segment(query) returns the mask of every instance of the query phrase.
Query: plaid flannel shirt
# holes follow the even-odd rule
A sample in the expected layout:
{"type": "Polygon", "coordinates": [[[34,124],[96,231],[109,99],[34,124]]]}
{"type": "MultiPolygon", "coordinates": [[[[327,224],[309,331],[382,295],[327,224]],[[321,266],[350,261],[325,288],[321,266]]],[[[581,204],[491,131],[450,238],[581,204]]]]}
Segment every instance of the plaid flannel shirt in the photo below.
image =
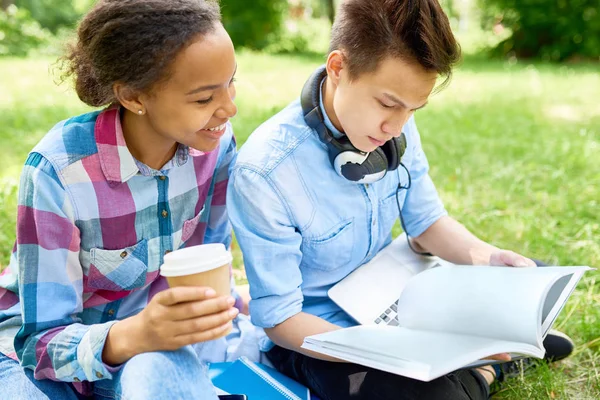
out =
{"type": "Polygon", "coordinates": [[[165,279],[158,274],[166,252],[186,246],[219,242],[229,246],[232,232],[224,209],[229,165],[235,157],[235,141],[230,125],[217,150],[205,153],[180,145],[173,159],[158,172],[134,159],[125,144],[118,109],[112,108],[63,121],[55,126],[29,154],[22,174],[18,198],[17,239],[9,266],[0,277],[0,351],[20,361],[25,368],[33,369],[35,378],[75,383],[78,392],[89,393],[89,382],[110,378],[116,369],[102,363],[102,352],[109,328],[118,320],[134,315],[143,309],[154,295],[167,287],[165,279]]]}

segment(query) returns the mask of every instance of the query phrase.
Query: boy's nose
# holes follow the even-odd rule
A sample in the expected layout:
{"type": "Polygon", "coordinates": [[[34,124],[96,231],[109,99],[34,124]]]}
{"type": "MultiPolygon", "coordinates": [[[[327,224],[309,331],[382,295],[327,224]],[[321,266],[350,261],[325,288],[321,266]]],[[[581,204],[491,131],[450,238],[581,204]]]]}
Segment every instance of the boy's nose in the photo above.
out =
{"type": "Polygon", "coordinates": [[[386,135],[397,138],[401,135],[403,125],[396,126],[396,124],[385,123],[383,127],[383,131],[386,135]]]}

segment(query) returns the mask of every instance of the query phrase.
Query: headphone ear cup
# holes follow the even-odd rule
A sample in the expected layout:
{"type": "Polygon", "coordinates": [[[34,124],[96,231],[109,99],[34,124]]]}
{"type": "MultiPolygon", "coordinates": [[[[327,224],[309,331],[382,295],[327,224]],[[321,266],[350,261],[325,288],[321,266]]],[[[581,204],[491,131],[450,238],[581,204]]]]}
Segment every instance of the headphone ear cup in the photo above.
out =
{"type": "Polygon", "coordinates": [[[395,170],[400,164],[402,157],[406,150],[407,144],[405,135],[403,133],[397,138],[393,138],[384,144],[381,148],[387,158],[387,169],[391,171],[395,170]]]}
{"type": "Polygon", "coordinates": [[[334,168],[339,175],[353,182],[359,182],[366,177],[369,173],[365,164],[366,157],[354,151],[345,151],[337,154],[332,161],[334,168]]]}
{"type": "Polygon", "coordinates": [[[386,155],[381,148],[376,148],[374,151],[370,152],[367,158],[363,164],[369,172],[369,174],[374,174],[379,173],[383,171],[387,171],[388,167],[388,160],[386,155]]]}
{"type": "Polygon", "coordinates": [[[341,151],[335,155],[330,152],[330,157],[334,157],[332,160],[335,170],[342,176],[351,181],[363,183],[372,183],[382,178],[387,173],[387,160],[382,150],[378,148],[368,154],[358,152],[354,150],[341,151]]]}
{"type": "Polygon", "coordinates": [[[392,139],[388,141],[382,146],[380,148],[386,157],[386,169],[390,171],[395,170],[399,164],[399,160],[397,148],[395,143],[396,138],[392,138],[392,139]]]}

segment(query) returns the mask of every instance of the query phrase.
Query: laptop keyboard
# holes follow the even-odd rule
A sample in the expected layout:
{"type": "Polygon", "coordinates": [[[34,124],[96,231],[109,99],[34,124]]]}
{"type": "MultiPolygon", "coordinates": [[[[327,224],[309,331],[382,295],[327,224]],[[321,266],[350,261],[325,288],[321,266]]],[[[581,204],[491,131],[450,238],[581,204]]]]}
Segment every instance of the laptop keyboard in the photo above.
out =
{"type": "Polygon", "coordinates": [[[398,302],[400,300],[397,300],[389,306],[375,321],[376,324],[395,326],[399,325],[397,312],[398,302]]]}
{"type": "MultiPolygon", "coordinates": [[[[397,311],[398,307],[399,299],[393,303],[375,320],[375,324],[395,326],[399,326],[399,323],[397,311]]],[[[429,269],[434,268],[442,266],[438,261],[429,269]]]]}

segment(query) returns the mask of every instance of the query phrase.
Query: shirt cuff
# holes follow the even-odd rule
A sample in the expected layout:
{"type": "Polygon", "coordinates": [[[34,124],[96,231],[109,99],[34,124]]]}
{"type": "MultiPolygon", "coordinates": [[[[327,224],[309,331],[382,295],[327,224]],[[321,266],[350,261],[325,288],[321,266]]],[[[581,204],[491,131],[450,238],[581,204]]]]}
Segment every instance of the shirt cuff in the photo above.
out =
{"type": "Polygon", "coordinates": [[[407,234],[412,237],[418,237],[423,233],[432,225],[441,218],[448,215],[447,210],[443,209],[437,209],[426,217],[419,221],[419,223],[413,226],[407,228],[407,234]]]}
{"type": "Polygon", "coordinates": [[[256,299],[251,299],[250,303],[251,321],[254,325],[264,328],[271,328],[282,323],[286,320],[302,311],[303,297],[301,290],[299,288],[286,295],[277,296],[277,295],[263,297],[256,299]]]}
{"type": "Polygon", "coordinates": [[[114,374],[120,370],[122,366],[111,366],[102,362],[102,354],[107,336],[110,329],[117,321],[112,321],[102,324],[98,324],[92,325],[82,338],[77,348],[77,358],[86,380],[91,382],[104,379],[112,379],[114,374]]]}

